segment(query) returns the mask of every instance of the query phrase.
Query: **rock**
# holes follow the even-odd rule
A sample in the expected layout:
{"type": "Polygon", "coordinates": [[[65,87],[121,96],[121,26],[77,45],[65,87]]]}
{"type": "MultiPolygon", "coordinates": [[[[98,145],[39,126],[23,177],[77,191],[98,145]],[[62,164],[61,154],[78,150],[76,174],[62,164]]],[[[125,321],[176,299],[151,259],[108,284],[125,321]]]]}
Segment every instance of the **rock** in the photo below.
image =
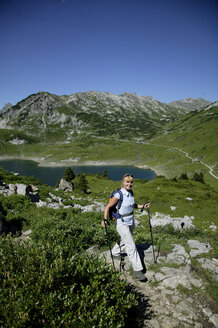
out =
{"type": "Polygon", "coordinates": [[[210,316],[209,321],[214,324],[215,327],[218,328],[218,314],[214,314],[210,316]]]}
{"type": "Polygon", "coordinates": [[[32,232],[32,230],[30,229],[28,230],[27,230],[23,232],[22,231],[22,236],[29,236],[32,232]]]}
{"type": "Polygon", "coordinates": [[[31,191],[34,192],[38,192],[39,191],[38,187],[34,186],[35,185],[30,184],[31,191]]]}
{"type": "Polygon", "coordinates": [[[64,205],[63,208],[66,209],[73,208],[73,206],[69,205],[64,205]]]}
{"type": "Polygon", "coordinates": [[[160,328],[160,326],[157,320],[155,319],[151,319],[149,322],[149,325],[150,323],[151,327],[156,328],[160,328]]]}
{"type": "Polygon", "coordinates": [[[164,317],[164,321],[163,319],[161,323],[161,328],[171,328],[180,327],[178,326],[179,322],[176,319],[168,317],[166,317],[165,319],[164,317]]]}
{"type": "Polygon", "coordinates": [[[191,250],[190,253],[191,257],[195,257],[199,255],[204,253],[208,253],[211,249],[211,245],[208,243],[202,243],[197,240],[190,240],[187,242],[191,250]]]}
{"type": "Polygon", "coordinates": [[[190,271],[190,267],[187,265],[186,267],[176,268],[165,267],[161,268],[161,270],[164,274],[165,275],[165,279],[161,279],[163,280],[159,282],[161,287],[170,288],[174,289],[181,285],[186,288],[191,289],[192,285],[196,287],[202,287],[203,283],[201,280],[194,279],[191,275],[190,271]]]}
{"type": "Polygon", "coordinates": [[[62,178],[60,181],[58,188],[59,189],[66,191],[68,191],[72,192],[74,190],[74,186],[72,182],[69,182],[62,178]]]}
{"type": "Polygon", "coordinates": [[[23,195],[25,196],[29,194],[30,189],[27,185],[23,184],[16,184],[16,193],[19,195],[23,195]]]}
{"type": "Polygon", "coordinates": [[[36,203],[37,208],[38,207],[40,207],[47,206],[47,202],[40,200],[36,203]]]}
{"type": "Polygon", "coordinates": [[[181,299],[179,296],[172,296],[172,299],[173,303],[177,304],[181,299]]]}
{"type": "Polygon", "coordinates": [[[192,222],[194,218],[193,216],[190,217],[186,215],[182,218],[176,217],[174,218],[169,215],[166,215],[158,212],[154,212],[156,213],[152,216],[151,223],[153,227],[159,226],[163,226],[171,224],[175,229],[179,229],[179,230],[183,229],[187,229],[194,228],[194,226],[192,222]]]}
{"type": "Polygon", "coordinates": [[[62,198],[57,196],[50,192],[49,194],[51,198],[61,204],[62,204],[62,198]]]}
{"type": "Polygon", "coordinates": [[[17,186],[14,184],[9,184],[8,186],[10,191],[11,191],[15,194],[17,191],[17,186]]]}
{"type": "Polygon", "coordinates": [[[155,278],[157,282],[164,281],[162,280],[166,279],[166,275],[163,274],[159,272],[155,274],[155,278]]]}
{"type": "Polygon", "coordinates": [[[97,254],[99,250],[99,246],[97,245],[95,245],[91,247],[86,250],[87,253],[92,254],[97,254]]]}
{"type": "Polygon", "coordinates": [[[47,208],[58,209],[62,206],[58,203],[47,203],[47,208]]]}
{"type": "Polygon", "coordinates": [[[204,258],[200,258],[202,259],[197,259],[198,262],[201,263],[203,268],[212,272],[213,273],[214,279],[218,281],[218,260],[214,258],[211,260],[204,258]]]}
{"type": "Polygon", "coordinates": [[[170,252],[167,256],[167,261],[170,262],[177,264],[183,264],[190,263],[189,254],[186,252],[184,247],[180,245],[176,244],[174,244],[174,248],[171,253],[170,252]]]}
{"type": "Polygon", "coordinates": [[[94,212],[92,211],[99,212],[103,212],[105,207],[105,205],[97,202],[94,202],[94,203],[90,205],[82,206],[78,204],[74,204],[74,208],[78,208],[79,209],[83,212],[94,212]]]}

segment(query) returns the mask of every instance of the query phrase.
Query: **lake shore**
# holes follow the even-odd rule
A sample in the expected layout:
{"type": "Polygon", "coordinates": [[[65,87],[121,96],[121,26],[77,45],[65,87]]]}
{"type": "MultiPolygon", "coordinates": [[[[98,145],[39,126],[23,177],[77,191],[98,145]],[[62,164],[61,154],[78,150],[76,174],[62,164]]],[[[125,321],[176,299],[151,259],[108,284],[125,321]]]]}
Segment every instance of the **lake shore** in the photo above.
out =
{"type": "Polygon", "coordinates": [[[93,161],[89,160],[85,161],[79,161],[79,159],[78,158],[74,159],[73,158],[65,160],[55,161],[51,161],[45,160],[45,158],[32,157],[24,156],[10,156],[2,155],[4,156],[0,156],[0,161],[7,160],[27,160],[32,161],[37,163],[37,166],[42,167],[61,167],[76,166],[74,167],[81,166],[131,166],[142,169],[148,170],[152,170],[155,174],[156,175],[165,175],[164,171],[159,169],[156,167],[152,167],[145,164],[139,163],[133,163],[123,160],[116,160],[110,161],[112,160],[104,161],[93,161]]]}

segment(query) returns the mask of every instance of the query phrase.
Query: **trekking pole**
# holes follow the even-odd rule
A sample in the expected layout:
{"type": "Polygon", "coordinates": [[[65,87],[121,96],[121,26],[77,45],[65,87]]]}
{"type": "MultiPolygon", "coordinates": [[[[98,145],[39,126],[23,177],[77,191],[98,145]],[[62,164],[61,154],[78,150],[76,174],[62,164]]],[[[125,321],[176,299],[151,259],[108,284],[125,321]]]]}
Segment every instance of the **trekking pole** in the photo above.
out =
{"type": "MultiPolygon", "coordinates": [[[[152,247],[153,253],[154,263],[157,263],[157,260],[155,258],[154,243],[153,242],[152,227],[151,223],[150,214],[149,208],[147,208],[147,209],[149,220],[150,233],[151,237],[152,247]]],[[[142,213],[144,208],[144,206],[141,210],[142,213]]]]}
{"type": "Polygon", "coordinates": [[[155,258],[154,243],[153,242],[152,227],[151,223],[150,216],[149,208],[147,208],[147,209],[149,220],[150,231],[152,244],[153,253],[154,263],[157,263],[157,260],[155,258]]]}
{"type": "Polygon", "coordinates": [[[105,228],[106,235],[108,243],[110,253],[112,261],[114,267],[115,269],[115,266],[113,256],[112,254],[110,241],[109,234],[108,233],[106,220],[104,220],[105,228]]]}

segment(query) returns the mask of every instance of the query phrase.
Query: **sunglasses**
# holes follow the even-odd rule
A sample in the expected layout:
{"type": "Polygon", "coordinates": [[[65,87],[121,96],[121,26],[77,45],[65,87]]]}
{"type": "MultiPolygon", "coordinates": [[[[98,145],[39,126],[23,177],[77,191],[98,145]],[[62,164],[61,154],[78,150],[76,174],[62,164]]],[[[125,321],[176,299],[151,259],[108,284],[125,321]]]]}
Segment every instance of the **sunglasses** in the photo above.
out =
{"type": "Polygon", "coordinates": [[[124,178],[127,177],[132,177],[133,179],[133,175],[129,174],[125,174],[124,177],[124,178]]]}

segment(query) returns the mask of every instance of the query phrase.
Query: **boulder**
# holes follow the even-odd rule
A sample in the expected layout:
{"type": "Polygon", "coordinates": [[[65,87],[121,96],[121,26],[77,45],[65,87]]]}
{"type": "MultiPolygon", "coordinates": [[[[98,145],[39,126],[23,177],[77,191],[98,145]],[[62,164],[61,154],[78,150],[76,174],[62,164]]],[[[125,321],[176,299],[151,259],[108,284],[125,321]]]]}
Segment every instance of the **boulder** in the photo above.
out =
{"type": "Polygon", "coordinates": [[[11,191],[15,194],[17,192],[17,188],[16,184],[9,184],[8,186],[10,191],[11,191]]]}
{"type": "Polygon", "coordinates": [[[188,240],[187,242],[190,249],[190,255],[191,257],[195,257],[204,253],[208,253],[211,249],[211,245],[207,242],[203,243],[202,241],[202,243],[197,240],[188,240]]]}
{"type": "Polygon", "coordinates": [[[201,264],[204,270],[205,269],[211,271],[213,274],[214,279],[218,281],[218,260],[216,258],[212,258],[212,260],[205,258],[201,258],[196,260],[200,263],[201,263],[201,264]]]}
{"type": "Polygon", "coordinates": [[[16,193],[19,195],[25,195],[23,196],[29,195],[30,187],[24,184],[17,184],[15,185],[16,187],[16,193]]]}
{"type": "Polygon", "coordinates": [[[74,186],[72,182],[69,182],[62,178],[60,181],[58,188],[59,189],[66,191],[72,191],[74,190],[74,186]]]}

